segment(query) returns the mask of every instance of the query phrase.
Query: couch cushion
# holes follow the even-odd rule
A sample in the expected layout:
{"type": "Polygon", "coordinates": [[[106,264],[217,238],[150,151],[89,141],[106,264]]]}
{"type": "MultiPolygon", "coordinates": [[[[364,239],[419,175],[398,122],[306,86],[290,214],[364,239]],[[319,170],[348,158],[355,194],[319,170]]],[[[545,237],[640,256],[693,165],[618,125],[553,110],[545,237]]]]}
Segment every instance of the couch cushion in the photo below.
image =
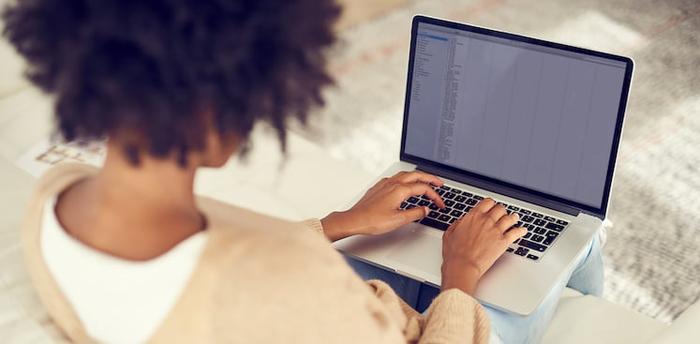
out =
{"type": "Polygon", "coordinates": [[[654,336],[665,329],[668,325],[602,299],[591,296],[582,296],[571,289],[567,289],[561,299],[551,324],[543,339],[544,344],[581,343],[646,343],[654,336]]]}

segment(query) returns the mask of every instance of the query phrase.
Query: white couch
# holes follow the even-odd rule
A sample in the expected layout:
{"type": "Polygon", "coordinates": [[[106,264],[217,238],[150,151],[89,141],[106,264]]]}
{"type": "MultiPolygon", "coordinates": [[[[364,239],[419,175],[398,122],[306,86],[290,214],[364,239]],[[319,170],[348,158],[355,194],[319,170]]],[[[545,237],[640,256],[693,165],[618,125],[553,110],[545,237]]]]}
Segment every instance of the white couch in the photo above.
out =
{"type": "MultiPolygon", "coordinates": [[[[19,60],[0,39],[0,153],[0,343],[40,343],[61,341],[60,333],[53,325],[34,294],[22,263],[18,232],[22,213],[35,179],[14,165],[16,159],[49,132],[51,107],[48,98],[29,88],[19,75],[19,60]]],[[[258,131],[254,136],[257,143],[247,165],[234,161],[221,170],[206,171],[199,176],[197,182],[198,193],[252,209],[263,209],[270,214],[289,219],[301,219],[314,216],[321,216],[337,208],[369,183],[371,176],[359,169],[329,156],[324,150],[294,134],[290,134],[290,149],[288,162],[281,166],[277,143],[268,135],[258,131]]],[[[568,288],[562,297],[551,325],[544,339],[544,343],[667,343],[700,342],[700,305],[693,306],[670,326],[601,299],[579,294],[568,288]]]]}

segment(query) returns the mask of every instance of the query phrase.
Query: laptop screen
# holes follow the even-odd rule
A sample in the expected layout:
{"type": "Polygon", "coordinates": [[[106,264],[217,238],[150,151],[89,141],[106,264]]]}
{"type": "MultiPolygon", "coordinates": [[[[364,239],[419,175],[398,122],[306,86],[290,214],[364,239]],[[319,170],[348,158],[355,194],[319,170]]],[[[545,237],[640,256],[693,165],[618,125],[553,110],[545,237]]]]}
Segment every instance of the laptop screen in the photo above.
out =
{"type": "Polygon", "coordinates": [[[416,33],[407,117],[404,135],[404,153],[507,183],[599,209],[607,195],[606,187],[617,122],[623,94],[627,62],[494,35],[419,22],[416,33]]]}

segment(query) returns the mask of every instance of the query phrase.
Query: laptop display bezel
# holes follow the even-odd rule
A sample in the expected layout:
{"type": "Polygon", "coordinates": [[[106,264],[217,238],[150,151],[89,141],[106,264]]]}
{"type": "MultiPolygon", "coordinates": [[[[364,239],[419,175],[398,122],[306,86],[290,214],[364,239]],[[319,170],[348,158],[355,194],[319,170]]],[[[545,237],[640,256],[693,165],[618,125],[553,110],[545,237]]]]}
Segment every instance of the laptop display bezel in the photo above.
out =
{"type": "Polygon", "coordinates": [[[413,18],[412,25],[403,119],[400,155],[400,160],[433,170],[444,171],[452,175],[462,175],[468,179],[480,181],[479,186],[505,195],[548,207],[559,205],[566,208],[574,208],[591,214],[603,219],[607,213],[610,194],[624,118],[631,82],[634,63],[630,58],[538,39],[476,26],[418,15],[413,18]],[[417,34],[418,26],[421,22],[456,30],[460,30],[557,49],[608,59],[625,63],[625,75],[620,99],[604,188],[603,196],[598,207],[585,204],[479,174],[409,154],[405,152],[409,111],[417,34]]]}

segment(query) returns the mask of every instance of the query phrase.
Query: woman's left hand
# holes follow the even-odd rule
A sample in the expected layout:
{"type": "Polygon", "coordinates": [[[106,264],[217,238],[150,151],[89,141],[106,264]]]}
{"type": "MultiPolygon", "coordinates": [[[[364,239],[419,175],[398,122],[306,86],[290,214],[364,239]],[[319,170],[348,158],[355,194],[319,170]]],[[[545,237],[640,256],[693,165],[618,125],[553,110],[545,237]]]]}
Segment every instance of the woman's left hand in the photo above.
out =
{"type": "Polygon", "coordinates": [[[349,210],[342,212],[334,212],[321,220],[326,236],[332,241],[356,234],[365,234],[374,235],[386,233],[424,217],[429,211],[428,207],[417,207],[406,210],[399,209],[402,202],[412,196],[425,195],[432,200],[438,207],[443,208],[445,204],[432,186],[442,186],[443,182],[438,178],[432,175],[417,171],[411,172],[400,172],[389,178],[384,178],[368,190],[366,194],[349,210]]]}

